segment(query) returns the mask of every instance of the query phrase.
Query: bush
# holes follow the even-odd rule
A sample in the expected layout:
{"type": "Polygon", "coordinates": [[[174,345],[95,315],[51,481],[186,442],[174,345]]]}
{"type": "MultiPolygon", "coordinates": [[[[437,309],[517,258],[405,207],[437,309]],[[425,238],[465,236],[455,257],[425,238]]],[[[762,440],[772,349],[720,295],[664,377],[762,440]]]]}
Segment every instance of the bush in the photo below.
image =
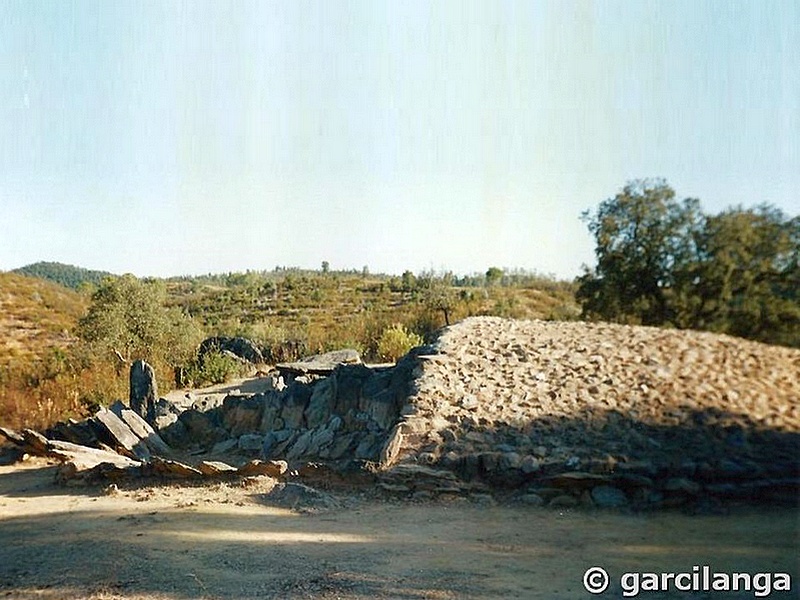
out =
{"type": "Polygon", "coordinates": [[[185,370],[185,376],[188,382],[195,386],[200,386],[208,384],[219,384],[244,375],[245,367],[238,361],[232,357],[222,352],[212,351],[205,354],[190,364],[185,370]]]}
{"type": "Polygon", "coordinates": [[[384,360],[396,361],[414,347],[422,345],[423,341],[422,337],[415,333],[408,331],[403,325],[395,324],[385,329],[381,335],[378,344],[378,353],[384,360]]]}

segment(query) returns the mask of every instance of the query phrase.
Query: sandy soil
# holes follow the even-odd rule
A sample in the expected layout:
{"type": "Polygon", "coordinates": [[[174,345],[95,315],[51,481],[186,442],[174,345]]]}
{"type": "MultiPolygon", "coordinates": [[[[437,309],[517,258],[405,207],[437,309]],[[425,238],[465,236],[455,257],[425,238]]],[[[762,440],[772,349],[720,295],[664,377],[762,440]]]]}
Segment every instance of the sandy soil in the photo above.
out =
{"type": "MultiPolygon", "coordinates": [[[[125,599],[308,598],[315,599],[590,598],[581,585],[584,570],[600,564],[611,574],[612,585],[605,597],[621,597],[620,574],[632,571],[691,571],[693,565],[709,565],[717,571],[790,572],[793,592],[773,594],[770,598],[797,597],[799,524],[797,512],[786,509],[743,509],[724,516],[692,516],[676,513],[638,515],[603,512],[561,511],[520,506],[503,506],[458,499],[425,504],[380,500],[353,492],[342,499],[344,508],[305,515],[265,505],[261,483],[222,483],[204,487],[178,486],[149,486],[132,489],[66,488],[52,484],[54,467],[37,460],[0,468],[0,597],[50,599],[89,598],[95,600],[125,599]]],[[[754,598],[753,591],[736,594],[687,594],[643,592],[641,598],[754,598]]]]}

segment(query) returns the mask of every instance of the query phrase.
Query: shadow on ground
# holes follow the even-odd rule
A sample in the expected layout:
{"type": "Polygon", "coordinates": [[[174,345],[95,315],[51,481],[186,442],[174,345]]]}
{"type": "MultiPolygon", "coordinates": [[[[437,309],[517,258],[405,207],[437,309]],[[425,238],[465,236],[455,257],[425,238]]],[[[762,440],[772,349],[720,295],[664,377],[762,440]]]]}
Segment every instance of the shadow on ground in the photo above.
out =
{"type": "MultiPolygon", "coordinates": [[[[278,598],[345,599],[394,598],[410,600],[464,598],[589,598],[580,581],[587,567],[600,564],[616,577],[626,571],[691,570],[693,565],[711,564],[718,570],[757,572],[789,572],[797,579],[798,522],[796,512],[785,510],[746,511],[729,517],[689,517],[677,514],[630,515],[560,511],[515,507],[477,506],[469,503],[403,504],[368,503],[360,508],[304,515],[254,505],[232,506],[207,505],[180,509],[121,499],[101,498],[93,510],[91,498],[63,498],[61,510],[0,518],[0,595],[16,598],[163,598],[172,600],[278,598]]],[[[29,497],[35,512],[42,498],[29,497]]]]}

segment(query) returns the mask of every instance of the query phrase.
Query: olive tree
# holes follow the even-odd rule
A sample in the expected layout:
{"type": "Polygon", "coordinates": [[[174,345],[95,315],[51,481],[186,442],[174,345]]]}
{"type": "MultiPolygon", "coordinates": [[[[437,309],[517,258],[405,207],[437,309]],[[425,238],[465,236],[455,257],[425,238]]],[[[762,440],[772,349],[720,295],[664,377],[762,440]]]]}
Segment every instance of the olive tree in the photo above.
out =
{"type": "Polygon", "coordinates": [[[166,289],[162,281],[150,280],[141,280],[130,274],[119,277],[105,279],[92,295],[92,302],[87,314],[79,321],[78,330],[79,337],[101,356],[108,357],[113,354],[126,363],[139,359],[177,365],[186,360],[200,337],[199,327],[178,309],[166,307],[166,289]]]}

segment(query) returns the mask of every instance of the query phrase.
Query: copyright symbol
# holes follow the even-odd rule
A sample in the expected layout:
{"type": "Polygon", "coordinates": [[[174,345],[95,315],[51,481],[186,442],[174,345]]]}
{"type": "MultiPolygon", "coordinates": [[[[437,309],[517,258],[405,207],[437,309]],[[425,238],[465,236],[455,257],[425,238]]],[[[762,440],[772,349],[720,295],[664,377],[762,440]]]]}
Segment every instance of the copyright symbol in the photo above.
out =
{"type": "Polygon", "coordinates": [[[600,594],[606,591],[609,585],[609,574],[601,567],[595,566],[586,570],[583,577],[583,585],[588,592],[592,594],[600,594]]]}

